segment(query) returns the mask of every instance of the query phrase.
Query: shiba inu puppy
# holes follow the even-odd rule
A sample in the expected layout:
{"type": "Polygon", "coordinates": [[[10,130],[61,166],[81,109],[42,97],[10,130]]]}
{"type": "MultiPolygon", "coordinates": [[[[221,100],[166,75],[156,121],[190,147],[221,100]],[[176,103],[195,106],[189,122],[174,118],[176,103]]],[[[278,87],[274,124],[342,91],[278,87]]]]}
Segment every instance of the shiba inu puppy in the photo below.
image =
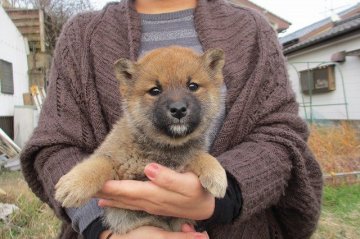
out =
{"type": "MultiPolygon", "coordinates": [[[[224,65],[224,55],[222,50],[216,49],[209,50],[200,56],[188,48],[174,46],[151,51],[136,62],[125,59],[119,59],[115,64],[115,74],[120,83],[120,92],[124,114],[115,125],[105,140],[91,156],[77,165],[68,173],[61,178],[57,184],[55,197],[65,207],[76,207],[84,204],[99,191],[107,180],[121,180],[125,179],[146,180],[144,169],[147,164],[155,162],[180,172],[191,171],[197,175],[203,187],[216,197],[224,197],[227,186],[226,172],[216,159],[207,153],[210,125],[219,114],[222,100],[221,89],[223,82],[222,69],[224,65]]],[[[180,231],[181,224],[190,220],[153,215],[143,212],[112,208],[105,209],[104,220],[115,233],[122,234],[141,226],[148,225],[160,227],[170,231],[180,231]]]]}

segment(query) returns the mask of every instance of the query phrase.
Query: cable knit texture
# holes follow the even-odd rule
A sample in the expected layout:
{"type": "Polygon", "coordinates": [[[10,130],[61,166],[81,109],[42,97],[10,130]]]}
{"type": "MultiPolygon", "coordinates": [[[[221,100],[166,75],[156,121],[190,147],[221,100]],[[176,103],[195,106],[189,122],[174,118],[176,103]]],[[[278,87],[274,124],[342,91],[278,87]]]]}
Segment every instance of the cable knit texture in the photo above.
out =
{"type": "MultiPolygon", "coordinates": [[[[204,50],[212,48],[222,48],[226,56],[226,64],[224,68],[225,82],[228,90],[226,101],[226,119],[210,151],[239,183],[243,198],[242,210],[238,219],[231,225],[215,227],[209,231],[210,239],[269,238],[309,238],[316,226],[320,212],[322,184],[322,175],[318,165],[306,144],[308,130],[305,122],[298,117],[298,105],[288,80],[283,56],[274,31],[263,18],[253,11],[231,5],[221,0],[199,0],[194,15],[195,27],[204,50]]],[[[122,114],[119,98],[118,84],[113,72],[113,64],[119,57],[126,57],[136,61],[141,39],[141,24],[139,16],[134,9],[133,2],[124,0],[119,3],[110,4],[101,11],[78,15],[66,24],[57,44],[48,93],[41,115],[39,125],[21,155],[23,173],[31,188],[43,201],[49,204],[64,222],[62,230],[61,238],[75,238],[79,236],[70,227],[69,219],[63,209],[54,199],[54,186],[60,177],[70,170],[73,166],[95,150],[104,139],[114,123],[122,114]]]]}

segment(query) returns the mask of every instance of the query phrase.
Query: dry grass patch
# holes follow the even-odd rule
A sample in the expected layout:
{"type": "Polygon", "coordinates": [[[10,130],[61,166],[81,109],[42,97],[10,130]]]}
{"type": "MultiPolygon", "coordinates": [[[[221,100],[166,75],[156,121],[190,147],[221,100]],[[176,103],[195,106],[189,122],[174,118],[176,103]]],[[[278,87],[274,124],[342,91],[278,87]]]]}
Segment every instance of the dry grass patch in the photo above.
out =
{"type": "Polygon", "coordinates": [[[360,139],[357,134],[355,128],[346,122],[345,122],[335,126],[324,126],[314,125],[310,126],[311,134],[309,140],[309,145],[316,157],[322,167],[323,171],[327,173],[338,172],[345,172],[360,171],[360,139]]]}
{"type": "Polygon", "coordinates": [[[0,171],[0,188],[6,192],[6,195],[0,195],[0,202],[4,203],[15,204],[20,209],[10,216],[7,222],[0,221],[0,238],[8,239],[18,239],[22,238],[33,239],[41,239],[56,238],[60,224],[49,207],[43,203],[31,192],[23,178],[19,172],[6,172],[0,171]]]}
{"type": "Polygon", "coordinates": [[[360,234],[359,229],[352,225],[347,224],[347,223],[340,219],[332,213],[327,212],[323,212],[320,219],[319,224],[317,231],[313,237],[311,238],[314,239],[352,239],[359,238],[360,234]]]}

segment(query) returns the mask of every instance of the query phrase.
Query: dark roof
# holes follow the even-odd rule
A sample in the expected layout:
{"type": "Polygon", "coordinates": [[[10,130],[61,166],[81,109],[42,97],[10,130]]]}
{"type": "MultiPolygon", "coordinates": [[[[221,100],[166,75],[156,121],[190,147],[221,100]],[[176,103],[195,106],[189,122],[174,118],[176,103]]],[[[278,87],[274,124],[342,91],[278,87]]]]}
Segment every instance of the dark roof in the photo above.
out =
{"type": "Polygon", "coordinates": [[[296,31],[283,37],[279,38],[280,43],[283,44],[287,42],[289,42],[299,38],[305,35],[322,26],[332,21],[330,20],[332,19],[328,18],[327,18],[320,21],[314,23],[306,27],[296,31]]]}
{"type": "Polygon", "coordinates": [[[329,30],[323,33],[313,37],[303,42],[296,44],[285,49],[284,50],[284,54],[287,54],[307,47],[326,41],[333,38],[353,32],[360,29],[360,14],[359,14],[352,17],[339,22],[335,23],[335,26],[329,30]]]}
{"type": "MultiPolygon", "coordinates": [[[[332,22],[331,17],[328,17],[303,28],[298,30],[283,37],[279,38],[279,40],[281,44],[285,44],[288,42],[293,41],[302,37],[316,29],[320,28],[320,27],[332,22]]],[[[360,7],[360,3],[357,4],[338,13],[340,16],[345,15],[356,9],[360,7]]]]}

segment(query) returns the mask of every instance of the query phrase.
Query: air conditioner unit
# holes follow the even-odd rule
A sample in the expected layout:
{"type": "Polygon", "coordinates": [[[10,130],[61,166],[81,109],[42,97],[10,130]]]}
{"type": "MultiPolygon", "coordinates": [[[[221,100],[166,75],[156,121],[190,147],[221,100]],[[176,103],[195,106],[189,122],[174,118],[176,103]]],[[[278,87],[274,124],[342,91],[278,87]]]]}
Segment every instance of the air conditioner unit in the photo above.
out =
{"type": "Polygon", "coordinates": [[[328,65],[310,69],[306,70],[300,72],[300,81],[301,89],[304,94],[312,94],[323,93],[333,91],[336,89],[335,70],[335,64],[330,64],[332,65],[328,65]]]}

